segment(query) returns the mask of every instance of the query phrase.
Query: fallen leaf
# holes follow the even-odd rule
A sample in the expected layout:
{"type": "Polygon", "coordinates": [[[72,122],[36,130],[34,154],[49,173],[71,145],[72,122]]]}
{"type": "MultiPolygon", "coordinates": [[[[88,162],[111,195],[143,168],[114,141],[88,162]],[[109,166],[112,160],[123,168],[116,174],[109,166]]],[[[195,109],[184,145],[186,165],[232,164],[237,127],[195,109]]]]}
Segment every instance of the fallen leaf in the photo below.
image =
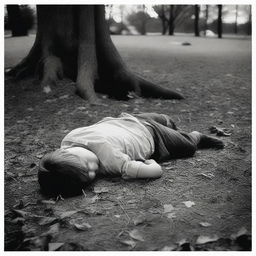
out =
{"type": "Polygon", "coordinates": [[[165,204],[164,207],[164,213],[168,213],[174,210],[174,207],[170,204],[165,204]]]}
{"type": "Polygon", "coordinates": [[[217,235],[207,236],[202,235],[198,237],[196,241],[196,244],[205,244],[205,243],[217,241],[219,238],[217,235]]]}
{"type": "Polygon", "coordinates": [[[168,213],[167,216],[167,218],[171,219],[176,218],[176,215],[173,211],[172,213],[168,213]]]}
{"type": "Polygon", "coordinates": [[[20,210],[17,210],[13,209],[14,212],[18,215],[24,218],[30,216],[31,214],[31,213],[20,210]]]}
{"type": "Polygon", "coordinates": [[[136,242],[132,240],[124,240],[119,242],[121,242],[121,243],[126,245],[131,246],[132,250],[136,245],[136,242]]]}
{"type": "Polygon", "coordinates": [[[46,86],[43,88],[43,92],[47,94],[51,92],[52,91],[50,87],[51,86],[46,86]]]}
{"type": "Polygon", "coordinates": [[[100,198],[98,195],[96,195],[90,198],[86,198],[86,199],[90,205],[91,204],[92,204],[98,201],[100,198]]]}
{"type": "Polygon", "coordinates": [[[46,225],[50,224],[58,219],[55,217],[43,217],[39,220],[38,224],[41,225],[46,225]]]}
{"type": "Polygon", "coordinates": [[[44,102],[47,103],[51,103],[57,101],[57,99],[48,99],[44,102]]]}
{"type": "Polygon", "coordinates": [[[215,177],[215,175],[211,173],[201,173],[196,176],[203,176],[207,178],[211,179],[215,177]]]}
{"type": "Polygon", "coordinates": [[[48,204],[54,204],[57,203],[53,200],[42,200],[41,203],[48,204]]]}
{"type": "Polygon", "coordinates": [[[80,107],[78,107],[77,110],[85,110],[87,108],[82,106],[80,107]]]}
{"type": "Polygon", "coordinates": [[[146,221],[146,220],[145,216],[141,215],[140,215],[136,217],[135,218],[133,221],[134,225],[136,225],[137,227],[137,225],[141,224],[146,221]]]}
{"type": "Polygon", "coordinates": [[[160,250],[163,251],[173,251],[178,247],[174,245],[169,245],[171,246],[165,246],[160,250]]]}
{"type": "Polygon", "coordinates": [[[207,222],[200,222],[199,224],[204,227],[208,227],[213,225],[207,222]]]}
{"type": "Polygon", "coordinates": [[[235,239],[234,240],[238,237],[242,235],[243,235],[247,234],[247,229],[244,227],[242,227],[237,233],[233,233],[231,236],[231,239],[235,239]]]}
{"type": "Polygon", "coordinates": [[[68,211],[61,214],[60,215],[60,219],[63,219],[69,217],[78,212],[77,210],[75,211],[68,211]]]}
{"type": "Polygon", "coordinates": [[[80,224],[76,223],[73,225],[79,230],[85,231],[91,228],[92,226],[88,223],[84,223],[80,224]]]}
{"type": "Polygon", "coordinates": [[[55,251],[62,247],[62,245],[65,243],[49,243],[48,246],[48,250],[51,251],[55,251]]]}
{"type": "Polygon", "coordinates": [[[144,239],[141,233],[136,229],[133,230],[129,232],[128,232],[130,237],[136,240],[140,241],[144,241],[144,239]]]}
{"type": "Polygon", "coordinates": [[[66,95],[60,96],[59,99],[66,99],[70,96],[67,94],[66,95]]]}
{"type": "Polygon", "coordinates": [[[183,204],[187,207],[189,208],[193,206],[194,204],[195,206],[195,203],[191,201],[184,201],[183,204]]]}
{"type": "Polygon", "coordinates": [[[107,193],[109,191],[107,187],[101,187],[97,188],[94,188],[94,193],[98,194],[103,193],[107,193]]]}
{"type": "Polygon", "coordinates": [[[60,224],[58,223],[51,225],[48,231],[42,234],[41,236],[45,236],[49,235],[54,236],[58,234],[59,232],[60,224]]]}
{"type": "Polygon", "coordinates": [[[223,128],[213,126],[209,128],[209,129],[211,133],[216,133],[217,136],[231,136],[231,133],[229,129],[223,128]]]}
{"type": "Polygon", "coordinates": [[[120,215],[113,215],[117,218],[120,218],[122,216],[120,215]]]}

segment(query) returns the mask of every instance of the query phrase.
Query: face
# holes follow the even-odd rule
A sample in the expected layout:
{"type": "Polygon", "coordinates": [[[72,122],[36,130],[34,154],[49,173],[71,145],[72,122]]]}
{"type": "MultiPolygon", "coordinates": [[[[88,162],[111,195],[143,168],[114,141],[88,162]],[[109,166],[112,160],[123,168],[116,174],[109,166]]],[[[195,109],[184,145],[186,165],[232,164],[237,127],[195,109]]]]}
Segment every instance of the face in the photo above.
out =
{"type": "Polygon", "coordinates": [[[89,177],[91,180],[95,178],[97,172],[99,167],[99,161],[96,155],[92,152],[84,148],[80,147],[73,147],[71,148],[65,149],[72,154],[78,156],[84,167],[85,165],[88,172],[89,177]]]}

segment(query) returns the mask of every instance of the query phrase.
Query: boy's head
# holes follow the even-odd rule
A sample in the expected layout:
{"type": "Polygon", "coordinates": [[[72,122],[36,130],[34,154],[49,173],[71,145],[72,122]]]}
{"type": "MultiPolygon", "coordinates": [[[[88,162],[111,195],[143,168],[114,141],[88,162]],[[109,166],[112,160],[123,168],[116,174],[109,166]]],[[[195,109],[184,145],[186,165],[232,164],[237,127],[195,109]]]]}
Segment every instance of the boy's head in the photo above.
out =
{"type": "Polygon", "coordinates": [[[42,190],[45,193],[52,194],[73,195],[82,193],[82,188],[84,187],[94,179],[99,166],[99,162],[97,156],[92,152],[88,150],[81,147],[74,147],[70,148],[64,149],[59,149],[51,153],[46,155],[42,158],[40,162],[38,176],[38,180],[42,190]]]}

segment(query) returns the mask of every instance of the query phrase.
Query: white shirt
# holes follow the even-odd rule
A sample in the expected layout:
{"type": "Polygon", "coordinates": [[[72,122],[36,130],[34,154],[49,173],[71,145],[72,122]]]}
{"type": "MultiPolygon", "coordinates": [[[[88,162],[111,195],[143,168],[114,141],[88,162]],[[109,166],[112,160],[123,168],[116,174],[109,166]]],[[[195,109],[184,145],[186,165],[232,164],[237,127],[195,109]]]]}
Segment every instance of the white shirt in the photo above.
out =
{"type": "Polygon", "coordinates": [[[80,146],[92,151],[98,157],[100,164],[100,170],[103,174],[120,175],[124,178],[136,178],[142,163],[154,153],[154,141],[152,136],[146,127],[135,117],[127,113],[123,113],[117,118],[107,117],[95,124],[90,126],[75,129],[65,136],[61,144],[61,148],[80,146]]]}

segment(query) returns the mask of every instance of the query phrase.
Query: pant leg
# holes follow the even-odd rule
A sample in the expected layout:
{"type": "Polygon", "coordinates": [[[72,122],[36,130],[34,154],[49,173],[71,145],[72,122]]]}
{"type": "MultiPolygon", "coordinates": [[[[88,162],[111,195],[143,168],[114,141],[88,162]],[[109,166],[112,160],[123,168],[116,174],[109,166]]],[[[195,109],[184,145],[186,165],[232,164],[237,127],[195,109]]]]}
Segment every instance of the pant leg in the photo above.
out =
{"type": "Polygon", "coordinates": [[[133,115],[138,118],[151,119],[158,123],[163,125],[164,126],[171,128],[175,130],[177,130],[177,127],[173,120],[172,121],[171,117],[165,114],[151,113],[143,113],[139,114],[133,115]]]}
{"type": "Polygon", "coordinates": [[[164,159],[171,158],[176,158],[189,157],[193,156],[196,150],[197,150],[197,146],[200,141],[201,137],[201,133],[197,132],[185,133],[187,132],[177,131],[175,130],[160,124],[156,124],[158,125],[153,127],[155,134],[155,150],[159,157],[164,159]],[[164,153],[164,157],[161,153],[162,152],[166,152],[164,153]],[[168,152],[167,154],[165,153],[168,152]]]}

